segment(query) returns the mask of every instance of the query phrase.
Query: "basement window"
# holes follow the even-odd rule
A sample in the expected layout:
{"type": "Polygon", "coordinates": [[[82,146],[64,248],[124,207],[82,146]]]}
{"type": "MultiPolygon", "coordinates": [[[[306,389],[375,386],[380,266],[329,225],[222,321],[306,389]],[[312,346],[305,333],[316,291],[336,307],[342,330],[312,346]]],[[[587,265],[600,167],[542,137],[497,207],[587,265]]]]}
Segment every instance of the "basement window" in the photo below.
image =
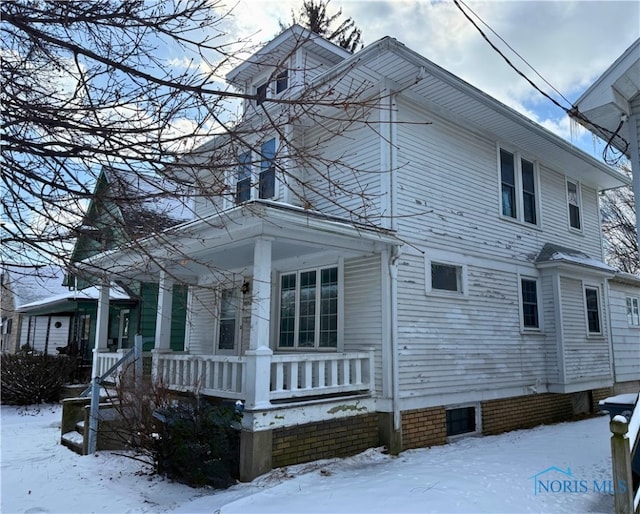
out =
{"type": "Polygon", "coordinates": [[[446,424],[447,436],[450,437],[474,433],[477,431],[476,415],[476,410],[475,406],[465,406],[461,407],[451,408],[446,410],[446,424]]]}

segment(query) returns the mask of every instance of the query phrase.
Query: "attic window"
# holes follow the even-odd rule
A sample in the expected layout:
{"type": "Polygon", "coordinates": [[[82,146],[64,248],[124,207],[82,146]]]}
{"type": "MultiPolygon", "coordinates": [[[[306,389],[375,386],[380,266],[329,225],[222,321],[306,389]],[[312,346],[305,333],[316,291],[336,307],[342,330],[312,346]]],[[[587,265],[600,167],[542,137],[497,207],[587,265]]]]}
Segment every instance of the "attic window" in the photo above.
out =
{"type": "Polygon", "coordinates": [[[263,84],[262,84],[257,87],[256,92],[257,99],[256,100],[256,105],[261,105],[266,99],[268,87],[268,82],[263,84]]]}
{"type": "Polygon", "coordinates": [[[276,94],[280,94],[288,88],[288,70],[284,70],[276,76],[276,94]]]}

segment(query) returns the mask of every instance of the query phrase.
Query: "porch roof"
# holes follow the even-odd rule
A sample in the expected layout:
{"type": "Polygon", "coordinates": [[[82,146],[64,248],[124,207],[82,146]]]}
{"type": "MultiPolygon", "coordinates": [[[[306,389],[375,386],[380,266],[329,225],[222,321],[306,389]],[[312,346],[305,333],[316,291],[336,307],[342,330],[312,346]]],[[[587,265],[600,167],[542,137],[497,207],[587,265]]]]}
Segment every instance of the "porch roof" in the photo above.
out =
{"type": "Polygon", "coordinates": [[[272,239],[272,261],[274,270],[285,266],[288,261],[312,256],[319,253],[353,257],[381,252],[384,249],[403,244],[391,230],[354,223],[346,219],[327,216],[317,212],[266,200],[256,200],[228,210],[168,229],[163,232],[141,240],[134,241],[117,250],[113,250],[90,257],[78,264],[84,271],[100,275],[107,273],[115,278],[142,280],[156,279],[160,270],[168,271],[171,275],[189,281],[195,277],[208,273],[238,272],[247,270],[253,266],[254,241],[260,237],[272,239]]]}

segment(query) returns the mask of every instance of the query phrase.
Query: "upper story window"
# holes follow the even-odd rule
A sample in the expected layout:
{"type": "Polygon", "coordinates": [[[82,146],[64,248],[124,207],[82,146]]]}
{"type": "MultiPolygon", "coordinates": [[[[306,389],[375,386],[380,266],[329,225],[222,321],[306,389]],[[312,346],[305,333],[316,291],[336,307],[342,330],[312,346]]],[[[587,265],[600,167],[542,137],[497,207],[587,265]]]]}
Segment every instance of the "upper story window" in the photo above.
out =
{"type": "Polygon", "coordinates": [[[626,297],[627,318],[629,326],[633,326],[640,327],[640,298],[636,297],[626,297]]]}
{"type": "Polygon", "coordinates": [[[276,185],[275,176],[276,138],[271,138],[260,145],[259,150],[254,157],[251,151],[244,152],[238,155],[238,166],[235,177],[235,203],[238,204],[251,200],[252,198],[269,199],[274,198],[276,185]],[[254,162],[259,164],[254,168],[254,162]],[[259,165],[259,169],[255,170],[259,165]]]}
{"type": "MultiPolygon", "coordinates": [[[[284,70],[277,73],[268,80],[256,86],[256,105],[260,105],[270,96],[276,96],[282,93],[288,89],[290,85],[289,82],[289,71],[287,67],[284,70]]],[[[286,66],[285,62],[284,66],[286,66]]]]}
{"type": "Polygon", "coordinates": [[[600,310],[599,289],[595,287],[587,287],[584,288],[585,294],[585,299],[587,319],[588,333],[593,335],[597,334],[601,334],[601,317],[600,310]]]}
{"type": "Polygon", "coordinates": [[[535,163],[525,159],[516,154],[500,149],[500,157],[501,201],[501,215],[532,224],[538,224],[538,214],[537,173],[535,163]]]}
{"type": "Polygon", "coordinates": [[[582,226],[581,219],[581,196],[579,183],[567,180],[567,197],[569,217],[569,223],[570,227],[575,229],[580,230],[582,226]]]}

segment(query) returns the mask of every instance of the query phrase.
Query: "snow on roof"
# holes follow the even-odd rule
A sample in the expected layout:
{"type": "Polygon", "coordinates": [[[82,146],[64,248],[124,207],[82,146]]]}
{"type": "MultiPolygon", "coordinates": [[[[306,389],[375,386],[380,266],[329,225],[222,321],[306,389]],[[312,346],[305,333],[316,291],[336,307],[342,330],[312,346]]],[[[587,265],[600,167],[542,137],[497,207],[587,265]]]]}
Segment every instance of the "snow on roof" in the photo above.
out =
{"type": "Polygon", "coordinates": [[[536,259],[535,263],[562,262],[594,268],[609,272],[615,272],[616,269],[597,259],[593,258],[581,251],[549,243],[546,243],[536,259]]]}
{"type": "MultiPolygon", "coordinates": [[[[97,301],[99,297],[100,291],[97,287],[90,287],[83,290],[68,290],[64,293],[51,296],[26,304],[20,306],[17,310],[21,312],[26,312],[31,310],[38,309],[67,301],[75,301],[79,300],[84,301],[97,301]]],[[[109,296],[110,301],[122,301],[131,299],[129,295],[121,288],[115,284],[112,284],[110,289],[109,296]]]]}
{"type": "Polygon", "coordinates": [[[16,308],[42,299],[54,295],[63,294],[68,291],[68,287],[62,286],[65,272],[62,268],[51,266],[35,267],[29,268],[10,266],[4,266],[3,271],[6,275],[6,282],[8,286],[13,294],[16,308]]]}

